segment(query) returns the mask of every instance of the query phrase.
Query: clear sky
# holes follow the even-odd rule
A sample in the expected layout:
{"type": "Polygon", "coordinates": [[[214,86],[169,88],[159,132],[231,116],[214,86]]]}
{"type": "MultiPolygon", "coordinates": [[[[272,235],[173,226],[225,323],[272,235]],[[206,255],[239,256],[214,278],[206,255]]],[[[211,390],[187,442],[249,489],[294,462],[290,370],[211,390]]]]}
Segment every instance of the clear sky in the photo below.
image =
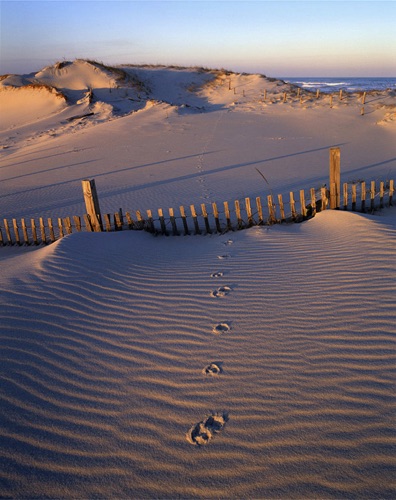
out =
{"type": "Polygon", "coordinates": [[[0,73],[29,73],[60,60],[80,58],[96,59],[107,64],[138,63],[197,65],[214,68],[222,67],[236,71],[257,72],[276,77],[295,76],[396,76],[396,1],[281,1],[241,1],[224,0],[216,1],[186,0],[99,1],[95,0],[65,1],[48,0],[36,1],[0,1],[1,44],[0,51],[0,73]]]}

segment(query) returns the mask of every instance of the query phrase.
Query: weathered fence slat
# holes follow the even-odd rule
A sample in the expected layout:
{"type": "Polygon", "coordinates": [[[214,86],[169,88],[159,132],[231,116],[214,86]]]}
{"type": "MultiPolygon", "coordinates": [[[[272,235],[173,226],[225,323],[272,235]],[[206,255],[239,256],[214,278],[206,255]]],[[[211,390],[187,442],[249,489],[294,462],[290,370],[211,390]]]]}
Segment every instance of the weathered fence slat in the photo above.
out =
{"type": "Polygon", "coordinates": [[[267,204],[269,213],[269,217],[268,220],[269,224],[275,224],[276,222],[276,216],[274,204],[272,195],[268,195],[267,198],[267,204]]]}
{"type": "MultiPolygon", "coordinates": [[[[137,224],[137,228],[140,230],[144,229],[145,222],[143,217],[142,216],[141,212],[138,209],[136,212],[137,224]]],[[[127,217],[128,225],[129,228],[129,222],[127,217]]],[[[131,218],[130,220],[132,220],[131,218]]]]}
{"type": "Polygon", "coordinates": [[[64,233],[63,229],[62,220],[61,218],[58,218],[58,225],[59,233],[59,237],[62,238],[64,237],[64,233]]]}
{"type": "Polygon", "coordinates": [[[37,230],[36,226],[35,219],[32,218],[31,221],[31,226],[33,242],[36,245],[40,244],[39,243],[37,234],[37,230]]]}
{"type": "Polygon", "coordinates": [[[66,229],[67,234],[72,234],[72,226],[70,217],[66,217],[64,220],[64,224],[66,229]]]}
{"type": "Polygon", "coordinates": [[[47,244],[47,240],[45,228],[45,225],[43,217],[40,217],[39,219],[41,238],[41,240],[43,244],[47,244]]]}
{"type": "Polygon", "coordinates": [[[186,235],[190,235],[186,216],[184,206],[180,206],[179,209],[182,220],[184,230],[184,234],[186,235]]]}
{"type": "Polygon", "coordinates": [[[4,219],[4,226],[6,233],[9,245],[12,245],[12,239],[9,224],[7,219],[4,219]]]}
{"type": "Polygon", "coordinates": [[[105,227],[107,232],[110,232],[111,230],[111,222],[110,215],[111,214],[107,213],[105,215],[104,213],[105,227]]]}
{"type": "Polygon", "coordinates": [[[239,200],[235,200],[234,205],[235,205],[235,209],[237,220],[237,228],[238,230],[243,229],[243,222],[241,214],[240,204],[239,200]]]}
{"type": "Polygon", "coordinates": [[[86,179],[82,181],[82,187],[87,214],[88,214],[90,218],[90,224],[93,231],[100,232],[102,229],[102,225],[97,215],[101,213],[94,179],[90,180],[86,179]]]}
{"type": "Polygon", "coordinates": [[[48,218],[48,226],[50,235],[50,239],[52,243],[56,241],[55,236],[53,225],[52,218],[48,218]]]}
{"type": "Polygon", "coordinates": [[[344,210],[347,210],[348,208],[348,185],[349,184],[345,183],[343,185],[343,206],[344,210]]]}
{"type": "Polygon", "coordinates": [[[179,236],[179,231],[178,231],[173,208],[169,208],[169,214],[172,227],[172,231],[174,236],[179,236]]]}
{"type": "Polygon", "coordinates": [[[280,221],[283,222],[286,220],[284,205],[283,198],[281,194],[278,194],[278,200],[280,211],[280,221]]]}
{"type": "Polygon", "coordinates": [[[300,190],[300,212],[302,217],[305,218],[307,214],[305,199],[305,195],[304,190],[300,190]]]}
{"type": "MultiPolygon", "coordinates": [[[[84,216],[83,216],[86,228],[87,231],[92,232],[93,230],[91,223],[90,218],[88,214],[84,214],[84,216]]],[[[116,228],[115,229],[116,231],[116,228]]]]}
{"type": "Polygon", "coordinates": [[[168,234],[167,230],[166,229],[165,218],[164,220],[163,212],[162,208],[159,208],[158,211],[158,215],[159,217],[162,234],[167,236],[168,234]]]}
{"type": "Polygon", "coordinates": [[[366,193],[366,184],[364,180],[361,184],[361,212],[364,213],[365,211],[366,193]]]}
{"type": "Polygon", "coordinates": [[[120,212],[116,212],[115,214],[114,212],[114,220],[115,230],[117,231],[121,231],[123,228],[123,226],[120,212]]]}
{"type": "Polygon", "coordinates": [[[224,211],[225,211],[226,223],[227,230],[232,230],[231,218],[230,213],[229,206],[227,201],[225,201],[224,203],[223,201],[224,211]]]}
{"type": "Polygon", "coordinates": [[[371,181],[370,197],[371,201],[370,206],[370,211],[373,212],[375,207],[375,197],[376,185],[375,181],[371,181]]]}
{"type": "Polygon", "coordinates": [[[80,232],[81,232],[81,218],[78,216],[73,216],[73,220],[77,231],[80,232]]]}
{"type": "Polygon", "coordinates": [[[251,198],[247,197],[245,199],[245,205],[247,216],[248,223],[248,227],[254,226],[253,225],[254,223],[252,213],[250,199],[251,198]]]}
{"type": "Polygon", "coordinates": [[[118,214],[119,216],[120,226],[120,230],[123,230],[124,222],[123,213],[122,208],[119,208],[118,214]]]}
{"type": "Polygon", "coordinates": [[[20,237],[19,232],[18,224],[16,219],[12,219],[14,232],[15,237],[17,246],[18,245],[21,245],[20,237]]]}
{"type": "Polygon", "coordinates": [[[356,205],[357,197],[356,184],[352,184],[352,211],[356,211],[356,205]]]}
{"type": "Polygon", "coordinates": [[[221,227],[219,219],[219,215],[217,205],[214,201],[212,204],[212,206],[213,216],[215,221],[216,231],[219,233],[221,233],[221,227]]]}
{"type": "Polygon", "coordinates": [[[152,215],[152,211],[151,210],[147,210],[146,213],[147,213],[147,217],[148,231],[152,233],[155,233],[155,229],[152,215]]]}
{"type": "Polygon", "coordinates": [[[27,245],[30,245],[30,243],[27,228],[24,217],[23,219],[22,217],[21,222],[22,230],[24,239],[24,243],[27,245]]]}
{"type": "Polygon", "coordinates": [[[128,227],[128,229],[132,230],[134,226],[134,222],[131,216],[130,212],[127,211],[125,215],[127,221],[128,227]]]}
{"type": "Polygon", "coordinates": [[[256,205],[258,216],[258,224],[261,225],[264,223],[263,216],[262,206],[260,197],[256,197],[256,205]]]}
{"type": "Polygon", "coordinates": [[[379,197],[380,195],[380,203],[379,208],[382,209],[384,205],[383,203],[384,195],[384,183],[382,180],[380,183],[379,197]]]}
{"type": "Polygon", "coordinates": [[[330,186],[330,209],[335,209],[339,208],[339,205],[337,205],[338,198],[337,193],[337,187],[336,183],[331,183],[330,186]]]}
{"type": "Polygon", "coordinates": [[[311,205],[311,215],[314,216],[316,215],[316,193],[314,188],[312,188],[310,189],[311,205]]]}
{"type": "Polygon", "coordinates": [[[195,230],[195,234],[201,234],[198,221],[196,212],[195,207],[194,205],[190,205],[191,216],[192,216],[194,224],[195,230]]]}
{"type": "Polygon", "coordinates": [[[204,217],[205,228],[207,233],[210,234],[212,233],[209,222],[208,217],[208,216],[205,204],[201,204],[201,208],[203,219],[204,217]]]}
{"type": "Polygon", "coordinates": [[[327,192],[327,190],[325,186],[324,186],[322,187],[321,188],[321,211],[322,211],[326,210],[328,201],[327,192]]]}
{"type": "Polygon", "coordinates": [[[296,220],[297,216],[297,213],[295,207],[294,193],[292,192],[290,192],[290,204],[291,216],[293,220],[296,220]]]}
{"type": "Polygon", "coordinates": [[[340,178],[340,147],[335,147],[329,149],[329,171],[330,193],[330,208],[335,209],[340,207],[340,189],[341,185],[340,178]]]}

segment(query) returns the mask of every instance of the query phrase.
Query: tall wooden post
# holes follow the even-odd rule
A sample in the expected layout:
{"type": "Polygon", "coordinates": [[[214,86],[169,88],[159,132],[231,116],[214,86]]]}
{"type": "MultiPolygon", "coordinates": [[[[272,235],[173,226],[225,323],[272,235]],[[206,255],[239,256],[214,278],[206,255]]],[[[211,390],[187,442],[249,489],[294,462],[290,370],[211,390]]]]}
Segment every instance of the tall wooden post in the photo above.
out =
{"type": "Polygon", "coordinates": [[[329,161],[330,159],[329,170],[330,196],[330,208],[335,209],[340,207],[341,180],[340,177],[340,148],[336,147],[334,148],[330,148],[329,161]]]}
{"type": "Polygon", "coordinates": [[[100,218],[100,213],[99,200],[98,198],[94,179],[90,180],[82,180],[82,187],[86,209],[87,214],[89,215],[90,221],[94,231],[98,232],[102,231],[102,226],[100,218]]]}

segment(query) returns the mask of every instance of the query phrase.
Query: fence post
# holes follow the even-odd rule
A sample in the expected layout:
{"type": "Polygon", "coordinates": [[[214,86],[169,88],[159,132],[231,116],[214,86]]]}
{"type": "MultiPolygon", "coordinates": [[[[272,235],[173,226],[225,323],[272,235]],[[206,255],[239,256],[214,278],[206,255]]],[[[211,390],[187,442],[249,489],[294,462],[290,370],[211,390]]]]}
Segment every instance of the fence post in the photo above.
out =
{"type": "Polygon", "coordinates": [[[169,214],[172,227],[172,231],[174,236],[178,236],[179,234],[177,227],[175,218],[174,214],[174,210],[173,208],[169,208],[169,214]]]}
{"type": "Polygon", "coordinates": [[[243,229],[243,221],[241,216],[241,212],[239,200],[235,200],[234,204],[235,206],[236,215],[237,219],[237,228],[238,230],[243,229]]]}
{"type": "MultiPolygon", "coordinates": [[[[130,212],[127,211],[125,215],[127,220],[128,225],[128,229],[132,230],[134,226],[134,222],[131,216],[130,212]]],[[[107,222],[106,219],[105,217],[105,222],[107,222]]]]}
{"type": "Polygon", "coordinates": [[[219,219],[219,215],[217,205],[214,201],[212,204],[212,208],[213,214],[215,221],[216,229],[218,233],[221,233],[221,227],[219,219]]]}
{"type": "Polygon", "coordinates": [[[48,225],[49,229],[50,237],[52,243],[56,241],[55,236],[53,225],[52,218],[48,218],[48,225]]]}
{"type": "Polygon", "coordinates": [[[300,190],[300,205],[301,215],[304,219],[307,215],[307,212],[305,200],[305,194],[304,190],[300,190]]]}
{"type": "Polygon", "coordinates": [[[321,186],[321,211],[322,211],[326,210],[328,202],[327,189],[324,185],[322,188],[321,186]]]}
{"type": "Polygon", "coordinates": [[[152,214],[152,212],[149,208],[147,211],[146,209],[148,224],[148,231],[152,233],[155,233],[155,229],[152,214]]]}
{"type": "Polygon", "coordinates": [[[344,210],[347,210],[348,208],[348,185],[349,184],[345,183],[343,185],[343,204],[344,210]]]}
{"type": "Polygon", "coordinates": [[[10,229],[9,224],[7,219],[4,219],[4,229],[5,229],[8,241],[8,244],[11,245],[13,244],[10,229]]]}
{"type": "Polygon", "coordinates": [[[256,204],[258,215],[258,224],[261,225],[264,223],[263,218],[263,214],[261,201],[260,197],[256,197],[256,204]]]}
{"type": "Polygon", "coordinates": [[[82,187],[86,209],[86,211],[89,216],[92,227],[95,232],[101,232],[103,228],[101,223],[99,219],[100,212],[99,201],[97,194],[96,187],[94,179],[90,180],[82,180],[82,187]]]}
{"type": "Polygon", "coordinates": [[[330,162],[329,167],[329,174],[330,196],[330,208],[333,209],[339,208],[340,204],[340,192],[341,188],[340,175],[340,148],[336,147],[334,148],[330,148],[329,157],[330,162]],[[335,187],[332,194],[332,189],[334,183],[335,187]]]}
{"type": "Polygon", "coordinates": [[[39,219],[40,226],[41,238],[43,244],[47,244],[44,219],[41,216],[39,219]]]}
{"type": "Polygon", "coordinates": [[[370,196],[371,200],[370,207],[371,212],[373,212],[375,208],[375,199],[376,185],[375,181],[371,181],[371,185],[370,196]]]}
{"type": "Polygon", "coordinates": [[[179,208],[183,224],[184,230],[184,234],[186,235],[190,235],[186,217],[184,206],[180,206],[179,208]]]}
{"type": "Polygon", "coordinates": [[[281,194],[278,194],[278,202],[279,202],[281,222],[283,222],[286,220],[284,206],[283,198],[281,194]]]}
{"type": "Polygon", "coordinates": [[[394,186],[394,180],[390,180],[389,183],[389,206],[393,206],[393,202],[394,186]]]}
{"type": "Polygon", "coordinates": [[[159,217],[162,234],[168,236],[168,233],[166,229],[166,226],[163,214],[163,212],[162,208],[159,208],[158,211],[158,215],[159,217]]]}
{"type": "Polygon", "coordinates": [[[201,204],[201,207],[202,215],[204,219],[206,231],[209,235],[210,234],[212,233],[209,222],[208,217],[208,216],[205,204],[201,204]]]}
{"type": "Polygon", "coordinates": [[[316,195],[315,188],[311,188],[310,190],[311,204],[311,215],[314,216],[316,215],[316,195]]]}
{"type": "Polygon", "coordinates": [[[195,229],[195,233],[196,235],[201,234],[201,233],[197,217],[196,210],[194,205],[190,205],[190,209],[191,215],[193,219],[195,229]]]}
{"type": "Polygon", "coordinates": [[[361,186],[361,212],[363,213],[365,212],[366,194],[366,185],[365,181],[362,181],[361,186]]]}
{"type": "Polygon", "coordinates": [[[267,198],[267,203],[269,215],[269,219],[268,220],[269,224],[275,224],[276,222],[276,216],[273,199],[272,195],[268,195],[267,198]]]}
{"type": "Polygon", "coordinates": [[[26,245],[30,245],[28,233],[26,223],[24,218],[21,219],[21,223],[24,239],[24,241],[26,245]]]}
{"type": "Polygon", "coordinates": [[[293,220],[296,220],[297,216],[296,209],[295,211],[295,206],[294,193],[292,192],[290,192],[290,204],[291,216],[293,220]]]}
{"type": "MultiPolygon", "coordinates": [[[[138,229],[142,230],[143,229],[145,224],[144,219],[139,210],[136,211],[137,224],[136,224],[138,229]]],[[[132,229],[133,225],[133,221],[129,213],[129,221],[127,216],[128,228],[131,229],[132,229]]]]}
{"type": "Polygon", "coordinates": [[[384,190],[384,183],[382,180],[380,183],[380,209],[382,209],[384,205],[383,206],[384,190]]]}
{"type": "Polygon", "coordinates": [[[31,220],[32,236],[34,244],[37,245],[39,244],[37,234],[36,224],[34,219],[32,218],[31,220]]]}
{"type": "Polygon", "coordinates": [[[17,221],[16,219],[12,219],[14,231],[16,241],[17,245],[21,245],[20,237],[18,227],[17,221]]]}
{"type": "Polygon", "coordinates": [[[60,218],[58,218],[58,224],[59,234],[59,238],[63,238],[64,237],[64,233],[63,228],[62,219],[60,218]]]}
{"type": "Polygon", "coordinates": [[[356,188],[356,184],[352,184],[352,211],[356,211],[356,203],[357,195],[356,188]]]}

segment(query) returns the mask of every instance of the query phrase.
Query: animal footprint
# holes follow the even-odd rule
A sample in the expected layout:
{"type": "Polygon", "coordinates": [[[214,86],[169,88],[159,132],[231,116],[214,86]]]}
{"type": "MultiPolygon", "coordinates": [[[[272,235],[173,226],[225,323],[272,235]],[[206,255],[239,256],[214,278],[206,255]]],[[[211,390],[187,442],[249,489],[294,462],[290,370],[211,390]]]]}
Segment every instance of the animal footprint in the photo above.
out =
{"type": "Polygon", "coordinates": [[[213,375],[218,375],[223,372],[222,371],[220,364],[212,363],[211,364],[205,367],[202,371],[203,374],[208,375],[215,376],[213,375]]]}
{"type": "Polygon", "coordinates": [[[222,286],[218,288],[218,289],[211,292],[211,296],[214,297],[223,297],[229,294],[232,289],[228,286],[222,286]]]}
{"type": "Polygon", "coordinates": [[[233,240],[230,239],[224,242],[222,243],[227,246],[228,246],[233,244],[233,240]]]}
{"type": "Polygon", "coordinates": [[[194,445],[199,446],[208,444],[215,434],[221,432],[225,425],[228,420],[228,415],[225,413],[216,413],[212,414],[202,421],[192,426],[190,430],[187,432],[186,437],[189,442],[194,445]]]}
{"type": "Polygon", "coordinates": [[[212,332],[215,334],[220,334],[225,333],[231,330],[231,328],[229,324],[227,323],[221,323],[213,327],[212,332]]]}
{"type": "Polygon", "coordinates": [[[221,277],[223,276],[223,272],[215,272],[210,275],[212,278],[216,278],[221,277]]]}
{"type": "Polygon", "coordinates": [[[221,260],[230,258],[230,255],[229,254],[226,254],[218,256],[218,260],[219,259],[221,260]]]}

